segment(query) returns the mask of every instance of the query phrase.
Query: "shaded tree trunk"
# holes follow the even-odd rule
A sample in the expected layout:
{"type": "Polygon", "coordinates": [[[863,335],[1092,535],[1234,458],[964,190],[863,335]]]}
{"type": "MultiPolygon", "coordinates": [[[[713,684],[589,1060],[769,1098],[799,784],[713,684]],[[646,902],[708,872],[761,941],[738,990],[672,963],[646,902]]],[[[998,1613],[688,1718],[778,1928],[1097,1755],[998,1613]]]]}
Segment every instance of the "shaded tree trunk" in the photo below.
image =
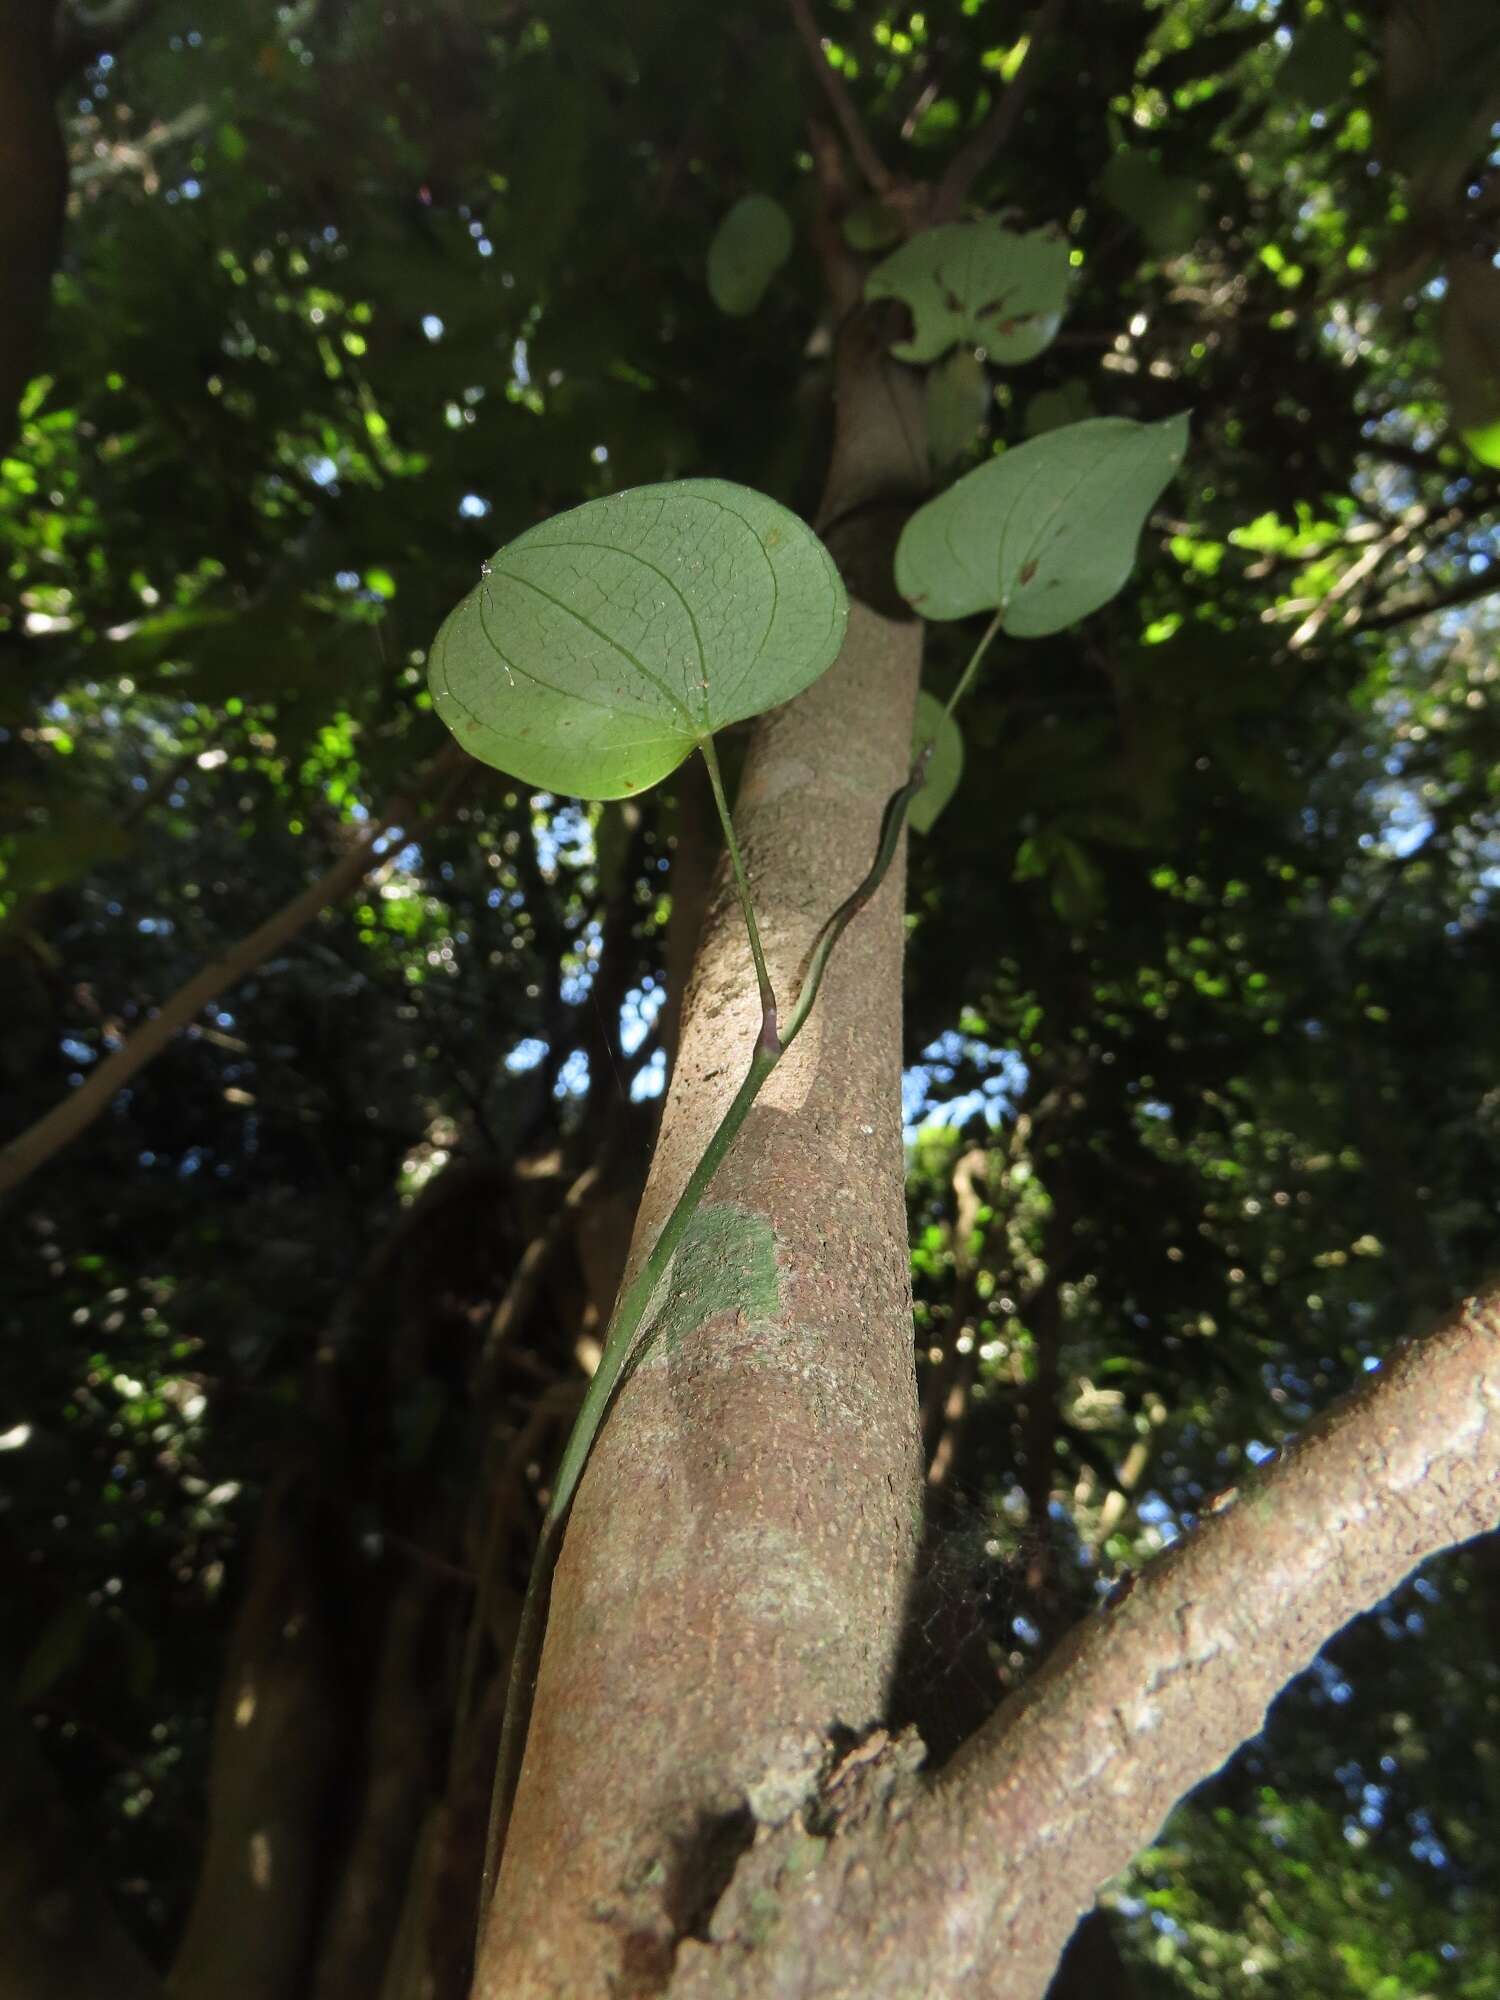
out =
{"type": "Polygon", "coordinates": [[[197,1894],[169,1983],[176,2000],[223,2000],[229,1978],[237,2000],[283,2000],[306,1989],[334,1830],[329,1807],[358,1713],[344,1668],[338,1628],[351,1596],[340,1558],[347,1541],[341,1497],[306,1464],[290,1468],[267,1498],[251,1561],[252,1590],[237,1628],[216,1726],[209,1832],[197,1894]]]}

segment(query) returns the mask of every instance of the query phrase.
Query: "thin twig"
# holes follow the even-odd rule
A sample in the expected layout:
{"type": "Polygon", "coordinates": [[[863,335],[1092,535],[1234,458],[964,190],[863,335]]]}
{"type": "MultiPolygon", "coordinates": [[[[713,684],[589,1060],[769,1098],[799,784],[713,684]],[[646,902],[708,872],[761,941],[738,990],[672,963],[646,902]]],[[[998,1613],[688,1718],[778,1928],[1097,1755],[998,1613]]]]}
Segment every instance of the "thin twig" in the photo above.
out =
{"type": "Polygon", "coordinates": [[[884,195],[896,186],[895,178],[881,160],[841,77],[828,61],[808,0],[787,0],[797,30],[807,49],[811,63],[861,174],[874,193],[884,195]]]}
{"type": "Polygon", "coordinates": [[[1038,47],[1058,32],[1067,0],[1044,0],[1031,29],[1028,48],[1020,71],[990,111],[986,119],[954,156],[940,181],[931,212],[933,222],[949,221],[958,216],[970,191],[1013,134],[1026,103],[1036,66],[1038,47]]]}
{"type": "Polygon", "coordinates": [[[1490,568],[1426,602],[1413,603],[1378,613],[1361,621],[1358,630],[1362,634],[1389,629],[1447,610],[1465,605],[1500,591],[1500,572],[1493,563],[1490,568]]]}

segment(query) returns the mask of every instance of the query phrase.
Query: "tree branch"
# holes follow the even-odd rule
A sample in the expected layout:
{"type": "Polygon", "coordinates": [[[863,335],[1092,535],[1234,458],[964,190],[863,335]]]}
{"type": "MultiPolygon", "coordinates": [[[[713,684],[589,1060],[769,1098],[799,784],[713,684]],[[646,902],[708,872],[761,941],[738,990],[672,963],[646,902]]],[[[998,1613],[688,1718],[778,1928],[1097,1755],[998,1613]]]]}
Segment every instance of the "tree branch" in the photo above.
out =
{"type": "Polygon", "coordinates": [[[755,1843],[714,1916],[707,1943],[680,1947],[671,2000],[718,2000],[794,1989],[808,2000],[857,1990],[869,2000],[1003,1991],[1009,2000],[1040,2000],[1081,1911],[1158,1828],[1174,1803],[1260,1726],[1267,1704],[1349,1618],[1387,1595],[1426,1557],[1494,1527],[1500,1510],[1500,1286],[1463,1304],[1431,1338],[1405,1346],[1357,1392],[1337,1405],[1240,1496],[1149,1569],[1113,1607],[1087,1619],[930,1784],[911,1777],[911,1746],[870,1742],[860,1784],[839,1783],[849,1761],[822,1782],[821,1818],[841,1827],[811,1856],[805,1810],[755,1843]],[[754,1925],[774,1884],[776,1928],[757,1939],[754,1925]]]}
{"type": "Polygon", "coordinates": [[[1488,569],[1423,602],[1394,607],[1361,620],[1353,630],[1360,634],[1391,629],[1451,609],[1471,603],[1500,591],[1500,569],[1492,563],[1488,569]]]}
{"type": "Polygon", "coordinates": [[[797,30],[807,50],[811,64],[863,178],[874,193],[884,195],[895,187],[896,179],[882,162],[840,75],[827,60],[820,35],[808,0],[787,0],[797,30]]]}
{"type": "Polygon", "coordinates": [[[202,968],[89,1073],[82,1084],[0,1151],[0,1195],[14,1190],[39,1167],[88,1128],[116,1094],[207,1005],[290,940],[325,907],[343,897],[381,862],[380,845],[392,828],[405,822],[419,801],[443,778],[450,782],[435,810],[443,812],[473,768],[460,746],[451,744],[432,759],[405,797],[397,799],[319,878],[221,957],[202,968]]]}
{"type": "Polygon", "coordinates": [[[1034,74],[1038,47],[1058,31],[1067,0],[1044,0],[1032,27],[1027,52],[1020,71],[994,105],[983,124],[969,138],[951,160],[940,181],[930,216],[934,223],[955,219],[976,182],[1013,135],[1025,106],[1034,74]]]}

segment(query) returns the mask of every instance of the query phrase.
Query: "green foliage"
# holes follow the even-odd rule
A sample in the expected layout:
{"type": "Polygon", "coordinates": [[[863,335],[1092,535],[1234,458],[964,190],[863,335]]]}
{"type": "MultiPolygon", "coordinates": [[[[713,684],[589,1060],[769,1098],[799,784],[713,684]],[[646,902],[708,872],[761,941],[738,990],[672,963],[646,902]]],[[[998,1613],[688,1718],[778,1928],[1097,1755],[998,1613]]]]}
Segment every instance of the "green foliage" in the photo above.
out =
{"type": "Polygon", "coordinates": [[[1187,419],[1184,415],[1150,427],[1119,418],[1100,419],[1053,431],[1002,454],[970,473],[911,517],[897,546],[896,581],[903,596],[927,619],[958,619],[981,610],[999,610],[1002,630],[1016,637],[1038,637],[1059,631],[1095,610],[1118,592],[1128,577],[1144,517],[1180,464],[1186,447],[1187,419]]]}
{"type": "Polygon", "coordinates": [[[930,743],[932,747],[922,787],[911,802],[907,815],[914,830],[928,834],[957,788],[962,775],[964,758],[962,732],[956,720],[935,697],[924,689],[918,694],[913,737],[914,756],[930,743]]]}
{"type": "Polygon", "coordinates": [[[957,347],[929,371],[926,393],[929,453],[935,471],[943,473],[971,451],[982,436],[991,401],[990,383],[984,364],[972,348],[957,347]]]}
{"type": "Polygon", "coordinates": [[[754,194],[742,198],[724,217],[710,243],[707,261],[707,282],[710,295],[720,312],[739,318],[753,312],[792,251],[794,238],[791,221],[781,204],[766,195],[754,194]]]}
{"type": "Polygon", "coordinates": [[[980,349],[996,364],[1015,365],[1033,358],[1049,345],[1061,324],[1068,286],[1069,258],[1067,241],[1048,227],[1020,235],[995,220],[946,225],[919,233],[877,266],[865,281],[867,299],[896,298],[910,308],[914,323],[912,338],[892,343],[892,353],[909,362],[933,362],[958,342],[980,349]]]}
{"type": "Polygon", "coordinates": [[[1166,174],[1148,152],[1128,148],[1112,155],[1100,179],[1100,191],[1115,209],[1136,225],[1149,248],[1158,256],[1169,257],[1188,249],[1206,226],[1206,212],[1195,185],[1184,177],[1166,174]]]}
{"type": "MultiPolygon", "coordinates": [[[[1449,400],[1489,380],[1484,320],[1424,292],[1483,237],[1495,36],[1488,3],[1363,15],[1173,0],[1090,10],[1086,81],[1069,44],[1031,73],[1023,116],[973,194],[994,215],[1067,218],[1070,324],[991,400],[998,468],[1058,426],[1194,410],[1193,452],[1143,531],[1135,572],[1100,615],[1017,648],[963,709],[969,778],[909,857],[908,1076],[918,1377],[947,1448],[941,1489],[975,1496],[982,1597],[943,1659],[939,1727],[1021,1681],[1064,1614],[1001,1558],[1023,1535],[1041,1363],[1057,1364],[1049,1525],[1066,1616],[1182,1531],[1261,1446],[1281,1443],[1438,1299],[1494,1264],[1498,814],[1493,607],[1479,601],[1422,627],[1411,608],[1485,581],[1497,516],[1491,432],[1458,441],[1449,400]],[[984,1173],[961,1201],[956,1160],[977,1151],[984,1173]]],[[[704,289],[704,249],[746,186],[805,190],[804,57],[789,22],[707,19],[674,0],[548,0],[542,9],[165,5],[64,98],[75,188],[49,346],[0,469],[0,854],[14,858],[4,937],[6,1137],[70,1092],[156,1002],[311,882],[439,745],[423,649],[497,542],[615,492],[712,469],[810,515],[825,461],[828,322],[800,286],[729,326],[704,289]]],[[[160,1963],[168,1963],[195,1875],[214,1713],[263,1497],[296,1447],[353,1464],[361,1497],[311,1540],[355,1565],[339,1585],[341,1646],[374,1657],[387,1593],[426,1557],[473,1565],[455,1521],[492,1439],[513,1446],[548,1390],[574,1387],[583,1282],[569,1253],[482,1416],[463,1403],[474,1339],[613,1118],[642,1146],[674,900],[685,910],[698,811],[688,773],[601,817],[476,770],[438,818],[413,814],[384,870],[203,1015],[3,1217],[10,1664],[40,1649],[34,1720],[120,1908],[160,1963]],[[326,1423],[307,1359],[333,1348],[359,1387],[326,1423]]],[[[1494,1672],[1483,1648],[1494,1590],[1477,1551],[1344,1636],[1119,1891],[1115,1914],[1142,1994],[1493,1993],[1494,1672]]],[[[846,85],[887,161],[935,179],[1014,75],[1019,42],[990,5],[889,20],[827,6],[846,85]]],[[[930,685],[952,687],[974,634],[939,624],[927,633],[930,685]]],[[[892,249],[904,215],[875,201],[844,218],[862,253],[892,249]]],[[[960,311],[952,347],[997,351],[960,311]]]]}
{"type": "Polygon", "coordinates": [[[429,673],[437,711],[470,753],[539,787],[593,799],[632,795],[661,780],[718,729],[792,698],[831,665],[842,643],[848,599],[824,546],[798,518],[764,496],[722,481],[696,480],[631,491],[585,505],[528,531],[484,565],[480,582],[448,617],[435,640],[429,673]]]}

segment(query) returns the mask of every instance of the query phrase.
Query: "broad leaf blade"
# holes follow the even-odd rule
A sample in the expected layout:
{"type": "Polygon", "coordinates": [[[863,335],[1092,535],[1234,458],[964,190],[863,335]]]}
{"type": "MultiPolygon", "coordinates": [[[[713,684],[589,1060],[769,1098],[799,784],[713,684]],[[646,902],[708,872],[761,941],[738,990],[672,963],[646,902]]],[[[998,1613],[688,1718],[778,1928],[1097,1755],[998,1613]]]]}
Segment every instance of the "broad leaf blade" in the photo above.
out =
{"type": "Polygon", "coordinates": [[[1072,624],[1114,597],[1128,577],[1145,516],[1183,459],[1189,419],[1184,414],[1153,426],[1122,419],[1096,419],[1052,432],[1013,448],[970,473],[911,517],[898,544],[895,568],[897,587],[923,618],[958,619],[983,610],[1003,610],[1002,630],[1015,637],[1043,636],[1072,624]]]}
{"type": "Polygon", "coordinates": [[[1050,343],[1062,320],[1069,268],[1067,242],[1048,228],[1020,235],[993,221],[944,225],[913,238],[875,268],[866,280],[866,298],[895,297],[907,305],[915,321],[912,339],[894,344],[891,352],[903,360],[931,363],[959,341],[984,350],[992,362],[1013,365],[1032,358],[1050,343]]]}
{"type": "Polygon", "coordinates": [[[964,758],[962,735],[958,724],[933,695],[924,690],[918,696],[913,738],[914,755],[929,743],[933,745],[922,787],[908,806],[908,820],[915,830],[924,834],[929,832],[956,789],[962,774],[964,758]]]}
{"type": "Polygon", "coordinates": [[[972,348],[958,347],[927,374],[926,403],[929,456],[935,471],[943,472],[971,450],[982,434],[990,404],[990,384],[985,368],[972,348]]]}
{"type": "Polygon", "coordinates": [[[527,531],[492,558],[478,584],[443,623],[432,650],[428,674],[437,711],[470,754],[538,788],[589,798],[626,797],[662,779],[716,729],[786,701],[816,679],[837,656],[847,617],[847,598],[831,558],[807,525],[775,501],[729,481],[692,480],[635,489],[571,510],[527,531]]]}
{"type": "Polygon", "coordinates": [[[711,241],[707,261],[707,284],[715,305],[728,316],[745,316],[755,310],[773,278],[789,257],[794,242],[792,224],[783,206],[770,197],[754,193],[737,202],[724,217],[711,241]]]}

